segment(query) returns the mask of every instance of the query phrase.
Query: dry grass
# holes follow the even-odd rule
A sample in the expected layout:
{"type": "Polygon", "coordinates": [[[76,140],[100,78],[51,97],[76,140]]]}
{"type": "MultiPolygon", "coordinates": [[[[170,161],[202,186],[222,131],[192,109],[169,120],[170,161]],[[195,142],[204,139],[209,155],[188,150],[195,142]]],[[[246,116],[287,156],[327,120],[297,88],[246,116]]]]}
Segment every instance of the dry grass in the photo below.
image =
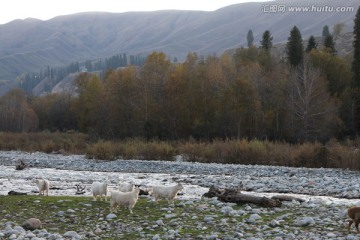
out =
{"type": "Polygon", "coordinates": [[[242,140],[232,140],[222,141],[218,140],[211,143],[192,143],[186,142],[178,146],[178,152],[184,156],[188,161],[228,163],[237,164],[251,164],[300,167],[308,167],[312,168],[319,167],[346,168],[353,169],[360,169],[360,161],[359,140],[352,141],[348,140],[345,144],[333,140],[325,145],[317,142],[313,143],[292,144],[281,142],[276,142],[253,140],[249,141],[244,139],[242,140]]]}
{"type": "Polygon", "coordinates": [[[61,152],[71,154],[79,154],[84,153],[88,142],[88,138],[86,134],[78,133],[61,133],[57,132],[53,133],[48,132],[28,133],[8,133],[0,132],[0,150],[15,150],[31,152],[39,151],[48,153],[55,152],[61,152]]]}
{"type": "Polygon", "coordinates": [[[209,162],[228,164],[249,164],[298,167],[327,167],[360,170],[360,139],[342,141],[330,140],[327,144],[322,144],[317,142],[313,143],[291,144],[284,142],[277,142],[241,139],[237,140],[215,140],[211,142],[200,142],[192,140],[179,142],[153,141],[146,141],[142,139],[128,139],[120,141],[106,141],[100,140],[96,142],[91,142],[86,134],[76,133],[57,133],[42,132],[40,133],[0,133],[0,150],[18,150],[31,152],[38,151],[49,153],[56,152],[60,152],[68,154],[85,154],[89,158],[93,158],[103,160],[126,159],[159,160],[165,160],[172,161],[178,155],[182,155],[186,161],[209,163],[209,162]]]}
{"type": "Polygon", "coordinates": [[[157,160],[172,160],[175,155],[175,149],[173,145],[169,143],[165,142],[155,141],[147,142],[142,140],[136,139],[132,139],[124,141],[116,142],[105,141],[100,141],[90,145],[86,150],[86,154],[88,158],[93,158],[103,160],[113,160],[118,158],[127,159],[157,160]]]}

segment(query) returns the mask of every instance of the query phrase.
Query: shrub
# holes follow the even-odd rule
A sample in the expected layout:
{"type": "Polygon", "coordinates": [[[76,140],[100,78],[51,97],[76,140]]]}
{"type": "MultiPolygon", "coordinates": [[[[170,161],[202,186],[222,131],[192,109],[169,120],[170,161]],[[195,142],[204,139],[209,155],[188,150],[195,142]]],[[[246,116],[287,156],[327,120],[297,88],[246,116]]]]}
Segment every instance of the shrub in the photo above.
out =
{"type": "Polygon", "coordinates": [[[360,159],[359,142],[359,138],[358,138],[353,141],[347,139],[344,143],[340,143],[334,139],[330,140],[327,144],[327,148],[329,149],[329,158],[331,162],[331,167],[342,168],[356,169],[360,169],[360,159]]]}
{"type": "Polygon", "coordinates": [[[148,142],[150,143],[146,143],[144,147],[140,152],[143,158],[143,159],[154,160],[171,160],[174,158],[175,152],[175,148],[170,144],[166,142],[148,142]]]}
{"type": "Polygon", "coordinates": [[[90,159],[107,160],[113,160],[117,158],[118,157],[117,153],[117,149],[115,144],[111,142],[107,141],[98,141],[98,142],[91,145],[90,145],[86,151],[86,157],[90,159]]]}
{"type": "Polygon", "coordinates": [[[57,147],[54,141],[52,140],[47,140],[41,143],[41,151],[46,153],[50,153],[55,151],[57,147]]]}

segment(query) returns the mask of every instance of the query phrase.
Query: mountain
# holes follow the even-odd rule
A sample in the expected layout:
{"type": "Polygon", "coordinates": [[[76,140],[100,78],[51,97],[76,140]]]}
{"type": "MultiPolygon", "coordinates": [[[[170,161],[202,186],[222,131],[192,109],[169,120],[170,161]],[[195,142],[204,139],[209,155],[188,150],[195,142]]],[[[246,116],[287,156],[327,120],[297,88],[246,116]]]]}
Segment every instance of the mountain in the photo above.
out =
{"type": "Polygon", "coordinates": [[[220,54],[226,49],[246,46],[246,38],[248,30],[252,28],[255,39],[254,44],[259,44],[263,32],[269,29],[274,37],[273,43],[286,42],[291,28],[295,25],[299,28],[304,39],[311,35],[320,36],[324,25],[328,25],[331,29],[334,24],[341,22],[345,23],[345,32],[351,32],[353,27],[353,20],[360,4],[358,0],[331,0],[277,0],[262,3],[244,3],[228,6],[211,12],[199,11],[184,11],[174,10],[143,12],[110,13],[100,12],[92,12],[61,16],[45,21],[34,19],[16,20],[0,26],[0,91],[5,89],[6,83],[13,83],[17,76],[30,71],[36,71],[47,66],[62,66],[75,61],[81,61],[106,57],[119,53],[138,54],[147,54],[153,51],[162,51],[172,58],[183,60],[189,52],[196,52],[200,55],[220,54]],[[313,8],[313,12],[300,11],[295,13],[291,8],[296,6],[313,8]],[[343,12],[336,12],[336,7],[348,7],[353,7],[353,11],[343,12]],[[284,7],[284,11],[270,12],[269,9],[284,7]],[[333,11],[326,11],[325,7],[333,7],[333,11]]]}

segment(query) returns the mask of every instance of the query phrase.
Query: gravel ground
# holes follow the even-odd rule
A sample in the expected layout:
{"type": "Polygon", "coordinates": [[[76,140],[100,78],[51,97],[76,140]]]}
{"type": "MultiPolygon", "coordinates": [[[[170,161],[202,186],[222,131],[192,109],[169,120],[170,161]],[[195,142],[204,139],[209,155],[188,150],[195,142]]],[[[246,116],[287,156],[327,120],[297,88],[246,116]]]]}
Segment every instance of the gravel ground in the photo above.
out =
{"type": "MultiPolygon", "coordinates": [[[[358,181],[360,172],[354,171],[331,169],[315,169],[242,165],[204,164],[183,162],[181,156],[174,162],[129,160],[105,161],[88,160],[82,155],[65,156],[56,154],[28,153],[14,151],[0,152],[0,195],[5,195],[11,190],[36,194],[36,186],[30,181],[35,177],[46,177],[56,189],[50,191],[50,195],[75,195],[75,183],[85,184],[87,196],[91,195],[90,187],[91,181],[101,181],[109,178],[111,182],[110,188],[115,188],[119,178],[123,180],[130,180],[144,187],[148,187],[154,184],[172,184],[177,181],[181,181],[184,185],[184,190],[178,198],[180,204],[190,203],[197,208],[204,206],[212,213],[198,221],[200,227],[214,227],[212,234],[202,235],[192,238],[179,234],[180,230],[167,228],[159,234],[146,234],[140,235],[142,239],[300,239],[360,239],[353,228],[350,235],[346,228],[347,222],[346,209],[351,206],[360,205],[360,190],[358,181]],[[243,186],[243,190],[252,194],[263,196],[269,196],[280,193],[300,197],[306,201],[301,203],[296,201],[286,202],[278,209],[270,209],[248,204],[239,209],[232,204],[223,203],[215,199],[202,199],[201,196],[213,185],[220,187],[243,186]],[[21,160],[31,167],[21,171],[15,171],[14,166],[21,160]]],[[[44,230],[26,231],[15,223],[8,221],[0,225],[0,239],[74,239],[78,237],[82,239],[92,238],[97,239],[96,229],[91,229],[86,232],[80,232],[74,237],[69,237],[65,234],[51,233],[44,234],[44,230]]],[[[176,221],[186,221],[180,217],[176,217],[176,221]]],[[[167,214],[171,214],[172,210],[167,209],[167,214]]],[[[4,207],[0,205],[0,213],[4,207]]],[[[166,222],[166,215],[162,220],[166,222]]]]}

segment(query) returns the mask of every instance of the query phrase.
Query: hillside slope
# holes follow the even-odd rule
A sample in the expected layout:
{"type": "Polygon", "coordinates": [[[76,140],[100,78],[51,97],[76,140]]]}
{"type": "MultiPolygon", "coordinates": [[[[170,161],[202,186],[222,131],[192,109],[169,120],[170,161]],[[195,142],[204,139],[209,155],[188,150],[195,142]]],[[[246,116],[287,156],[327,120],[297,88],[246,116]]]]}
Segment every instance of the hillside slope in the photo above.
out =
{"type": "Polygon", "coordinates": [[[6,24],[0,25],[0,80],[13,80],[22,73],[36,71],[47,66],[61,66],[71,62],[110,56],[118,53],[141,54],[147,54],[153,51],[162,51],[171,57],[176,57],[180,60],[184,59],[188,52],[196,52],[201,55],[218,54],[227,49],[246,45],[246,36],[249,29],[253,30],[256,44],[259,44],[262,33],[269,28],[276,43],[286,41],[290,30],[294,25],[298,26],[305,39],[310,35],[321,35],[323,25],[329,25],[331,30],[332,25],[339,22],[345,22],[345,32],[352,31],[355,12],[360,4],[358,0],[349,0],[345,1],[335,0],[317,0],[315,5],[313,0],[278,0],[263,3],[245,3],[232,5],[212,12],[171,10],[167,11],[112,13],[82,13],[56,17],[47,21],[34,19],[16,20],[6,24]],[[292,6],[353,6],[355,10],[348,12],[292,12],[288,8],[292,6]],[[285,12],[270,13],[265,11],[269,5],[275,6],[285,6],[285,12]]]}

